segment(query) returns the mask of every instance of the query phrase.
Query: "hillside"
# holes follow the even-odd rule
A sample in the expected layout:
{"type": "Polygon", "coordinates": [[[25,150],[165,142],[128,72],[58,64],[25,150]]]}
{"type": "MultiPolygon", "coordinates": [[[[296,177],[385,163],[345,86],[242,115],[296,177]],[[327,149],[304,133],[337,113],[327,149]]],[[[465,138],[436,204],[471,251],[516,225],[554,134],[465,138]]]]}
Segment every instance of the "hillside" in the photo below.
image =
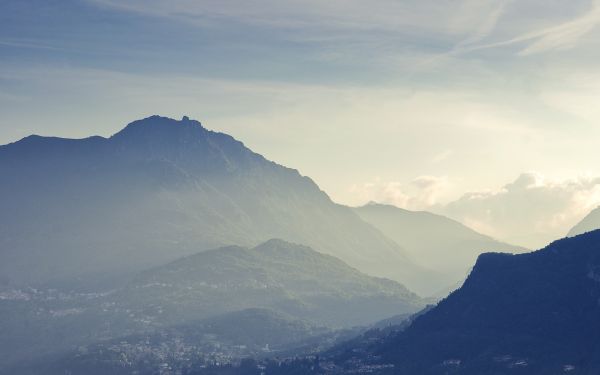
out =
{"type": "MultiPolygon", "coordinates": [[[[367,276],[336,258],[319,253],[307,247],[278,240],[270,240],[254,248],[228,247],[198,253],[140,273],[127,285],[107,293],[82,293],[35,289],[0,288],[0,352],[4,353],[0,361],[0,367],[30,359],[52,357],[86,346],[132,336],[162,334],[174,327],[179,331],[190,324],[198,327],[197,321],[210,322],[211,329],[217,329],[222,344],[234,349],[236,345],[250,346],[249,342],[255,342],[252,351],[243,353],[255,355],[256,347],[269,343],[274,349],[285,350],[288,344],[305,337],[301,335],[293,336],[291,329],[297,326],[300,333],[306,328],[314,334],[321,332],[313,327],[324,327],[328,330],[370,324],[393,315],[418,311],[424,304],[420,298],[395,281],[367,276]],[[288,332],[283,336],[268,331],[281,317],[286,321],[303,322],[291,326],[284,324],[288,332]],[[256,322],[256,331],[251,331],[253,318],[256,322]],[[268,315],[251,312],[269,311],[268,315]],[[240,316],[239,311],[248,312],[240,316]]],[[[173,355],[179,352],[174,348],[173,355]]]]}
{"type": "Polygon", "coordinates": [[[141,373],[146,374],[161,373],[168,369],[176,373],[191,373],[215,362],[223,362],[251,356],[258,357],[272,355],[312,340],[335,340],[337,336],[335,332],[273,311],[261,309],[246,309],[162,329],[152,332],[120,337],[116,339],[78,348],[66,354],[25,364],[19,364],[9,369],[6,373],[33,374],[83,374],[88,375],[141,373]]]}
{"type": "Polygon", "coordinates": [[[587,215],[577,224],[568,232],[567,236],[571,237],[588,232],[600,229],[600,208],[596,208],[587,215]]]}
{"type": "Polygon", "coordinates": [[[281,240],[270,240],[254,248],[228,247],[199,253],[142,273],[113,298],[120,300],[134,314],[141,314],[149,317],[155,312],[154,319],[163,324],[173,324],[201,316],[209,316],[249,308],[268,308],[330,327],[342,327],[367,324],[399,313],[414,312],[424,305],[421,299],[401,285],[394,281],[367,276],[336,258],[319,253],[305,246],[292,244],[281,240]]]}
{"type": "Polygon", "coordinates": [[[363,364],[372,361],[393,365],[393,374],[546,374],[551,373],[594,374],[600,371],[600,249],[600,230],[583,235],[557,241],[542,250],[525,254],[514,255],[491,253],[481,255],[464,285],[428,312],[417,318],[409,328],[395,336],[384,338],[358,357],[363,364]]]}
{"type": "Polygon", "coordinates": [[[437,272],[440,280],[440,288],[454,286],[464,280],[479,254],[492,251],[501,252],[524,252],[522,248],[497,241],[490,237],[479,233],[452,219],[439,215],[423,211],[412,211],[403,209],[390,205],[372,203],[353,209],[362,219],[378,229],[405,249],[408,254],[420,264],[437,272]]]}

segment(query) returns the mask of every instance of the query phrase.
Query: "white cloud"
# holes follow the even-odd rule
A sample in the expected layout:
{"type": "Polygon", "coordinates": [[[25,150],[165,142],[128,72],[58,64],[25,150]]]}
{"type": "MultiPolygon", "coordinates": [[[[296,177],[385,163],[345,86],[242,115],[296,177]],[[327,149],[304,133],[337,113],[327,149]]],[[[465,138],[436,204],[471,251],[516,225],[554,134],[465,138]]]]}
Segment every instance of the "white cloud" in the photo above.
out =
{"type": "Polygon", "coordinates": [[[600,177],[583,176],[567,179],[549,179],[538,173],[522,173],[515,181],[498,189],[469,192],[446,204],[451,185],[446,177],[422,176],[407,183],[377,180],[361,185],[353,186],[352,191],[361,202],[365,203],[369,201],[392,204],[398,207],[414,210],[428,210],[451,217],[480,232],[504,241],[534,249],[539,248],[554,240],[561,238],[577,223],[593,209],[600,205],[600,177]]]}
{"type": "Polygon", "coordinates": [[[382,203],[391,204],[405,209],[416,210],[428,209],[438,204],[440,198],[447,191],[448,181],[445,177],[427,176],[419,176],[406,184],[395,181],[382,181],[380,179],[361,185],[355,185],[351,188],[351,192],[356,195],[359,200],[365,203],[372,201],[382,203]]]}
{"type": "Polygon", "coordinates": [[[440,211],[482,232],[501,239],[533,248],[540,247],[563,236],[585,215],[600,204],[600,179],[588,176],[559,180],[550,180],[537,173],[524,173],[515,180],[498,190],[467,193],[459,199],[444,206],[440,211]]]}

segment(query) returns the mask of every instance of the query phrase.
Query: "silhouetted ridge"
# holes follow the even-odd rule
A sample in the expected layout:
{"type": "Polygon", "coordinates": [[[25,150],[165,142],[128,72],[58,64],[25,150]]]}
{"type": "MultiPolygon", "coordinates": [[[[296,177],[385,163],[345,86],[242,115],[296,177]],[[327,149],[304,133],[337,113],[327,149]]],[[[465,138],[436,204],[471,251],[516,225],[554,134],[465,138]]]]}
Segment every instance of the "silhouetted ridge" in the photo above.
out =
{"type": "Polygon", "coordinates": [[[353,209],[363,220],[372,225],[401,246],[420,264],[426,267],[439,272],[438,291],[435,297],[445,296],[450,290],[455,289],[461,284],[479,254],[492,251],[497,252],[522,252],[524,249],[497,241],[490,237],[483,235],[452,219],[425,211],[412,211],[388,205],[369,202],[367,205],[353,209]]]}
{"type": "Polygon", "coordinates": [[[500,265],[509,263],[514,256],[513,254],[501,253],[484,253],[479,255],[473,268],[467,279],[467,281],[480,274],[486,275],[486,273],[491,271],[492,268],[496,268],[500,265]]]}
{"type": "Polygon", "coordinates": [[[59,157],[66,158],[81,153],[89,155],[99,151],[103,147],[107,147],[107,139],[99,136],[95,136],[79,139],[41,136],[39,135],[30,135],[18,141],[5,145],[0,145],[0,157],[5,157],[17,159],[23,158],[32,159],[38,158],[43,159],[49,157],[59,157]]]}
{"type": "Polygon", "coordinates": [[[201,122],[187,118],[180,120],[154,115],[149,117],[131,122],[124,128],[120,131],[114,134],[111,138],[116,140],[130,138],[128,139],[147,140],[158,140],[162,137],[167,137],[161,140],[166,141],[170,138],[174,138],[185,137],[189,138],[198,137],[204,137],[209,131],[203,127],[201,122]]]}
{"type": "Polygon", "coordinates": [[[148,118],[132,122],[121,131],[112,136],[110,140],[115,146],[119,152],[131,158],[141,159],[150,158],[160,158],[194,168],[200,168],[204,173],[208,170],[235,170],[268,162],[263,157],[247,149],[243,144],[232,137],[224,134],[207,130],[198,121],[186,119],[180,121],[158,116],[153,116],[148,118]]]}
{"type": "Polygon", "coordinates": [[[385,338],[369,350],[369,354],[361,354],[359,362],[381,355],[381,362],[394,364],[394,374],[403,375],[421,374],[428,375],[462,374],[466,375],[571,373],[576,374],[597,374],[600,368],[600,230],[556,241],[540,251],[516,255],[489,253],[480,255],[472,271],[462,287],[451,294],[434,308],[416,319],[404,332],[385,338]]]}

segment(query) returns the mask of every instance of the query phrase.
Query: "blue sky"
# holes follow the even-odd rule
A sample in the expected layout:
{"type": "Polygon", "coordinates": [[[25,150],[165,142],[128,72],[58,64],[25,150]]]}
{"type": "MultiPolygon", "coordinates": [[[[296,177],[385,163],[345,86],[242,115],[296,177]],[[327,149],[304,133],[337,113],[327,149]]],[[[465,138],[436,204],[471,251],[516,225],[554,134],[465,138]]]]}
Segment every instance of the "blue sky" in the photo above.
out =
{"type": "Polygon", "coordinates": [[[154,114],[195,117],[208,128],[228,132],[271,159],[296,168],[310,176],[339,203],[359,204],[372,199],[415,209],[432,209],[448,214],[496,236],[535,246],[564,230],[600,202],[596,181],[598,166],[600,62],[600,1],[563,0],[343,1],[290,0],[212,1],[170,0],[7,0],[0,2],[0,143],[12,142],[31,133],[75,137],[97,134],[108,136],[132,120],[154,114]],[[532,240],[494,215],[506,195],[506,205],[527,205],[526,219],[541,233],[532,240]],[[558,200],[559,204],[550,212],[542,208],[558,200]],[[529,193],[540,199],[516,199],[529,193]]]}

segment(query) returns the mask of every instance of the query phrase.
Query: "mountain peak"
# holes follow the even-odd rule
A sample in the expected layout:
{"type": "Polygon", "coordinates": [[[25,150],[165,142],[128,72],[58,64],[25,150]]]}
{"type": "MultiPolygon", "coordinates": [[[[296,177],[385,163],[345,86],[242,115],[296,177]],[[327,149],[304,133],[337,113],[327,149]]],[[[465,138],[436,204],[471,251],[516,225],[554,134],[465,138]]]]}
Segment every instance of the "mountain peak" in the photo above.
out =
{"type": "Polygon", "coordinates": [[[424,211],[413,211],[402,208],[395,205],[386,203],[382,203],[372,200],[361,206],[353,208],[356,210],[377,210],[394,212],[413,213],[418,213],[424,211]]]}
{"type": "Polygon", "coordinates": [[[199,121],[191,120],[188,116],[184,116],[181,120],[174,119],[157,115],[154,115],[149,117],[131,122],[123,129],[111,137],[111,139],[119,139],[133,137],[140,137],[152,135],[162,137],[177,134],[187,133],[190,136],[192,131],[201,134],[208,131],[203,127],[199,121]]]}
{"type": "Polygon", "coordinates": [[[289,248],[306,248],[306,246],[294,243],[278,238],[272,238],[256,246],[256,249],[268,249],[289,248]]]}
{"type": "Polygon", "coordinates": [[[310,247],[303,245],[286,241],[282,239],[274,238],[266,241],[258,245],[250,250],[262,256],[268,256],[274,258],[284,257],[309,258],[318,257],[323,259],[330,259],[329,256],[318,252],[310,247]]]}
{"type": "Polygon", "coordinates": [[[600,206],[586,215],[583,219],[572,228],[566,236],[570,237],[578,235],[595,230],[600,229],[600,206]]]}

